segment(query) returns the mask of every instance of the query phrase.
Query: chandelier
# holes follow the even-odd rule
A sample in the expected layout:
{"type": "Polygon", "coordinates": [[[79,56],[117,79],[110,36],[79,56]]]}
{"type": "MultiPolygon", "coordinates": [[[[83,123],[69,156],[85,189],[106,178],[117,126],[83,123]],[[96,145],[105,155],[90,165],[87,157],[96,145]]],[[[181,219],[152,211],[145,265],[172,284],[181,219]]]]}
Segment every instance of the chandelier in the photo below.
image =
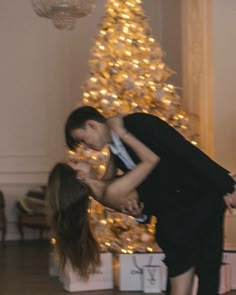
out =
{"type": "Polygon", "coordinates": [[[32,0],[32,4],[34,10],[38,16],[52,19],[55,26],[59,29],[72,30],[75,26],[76,19],[86,16],[91,14],[95,8],[95,0],[32,0]]]}

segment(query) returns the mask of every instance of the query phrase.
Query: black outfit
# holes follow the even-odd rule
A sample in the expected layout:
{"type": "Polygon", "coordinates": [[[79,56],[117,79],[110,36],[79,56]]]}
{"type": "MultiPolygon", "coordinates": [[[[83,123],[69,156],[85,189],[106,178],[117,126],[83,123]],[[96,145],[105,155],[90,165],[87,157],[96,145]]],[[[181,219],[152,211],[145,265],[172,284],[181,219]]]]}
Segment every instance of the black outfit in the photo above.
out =
{"type": "MultiPolygon", "coordinates": [[[[234,181],[227,171],[212,160],[200,150],[190,143],[178,132],[164,121],[152,115],[140,113],[136,113],[124,117],[125,128],[140,140],[160,157],[160,161],[155,169],[137,189],[140,199],[144,204],[144,213],[157,216],[156,235],[156,240],[165,254],[165,262],[168,268],[169,277],[173,277],[183,273],[194,265],[199,278],[199,289],[198,294],[211,295],[217,294],[222,251],[223,235],[223,220],[225,208],[223,196],[234,191],[234,181]]],[[[126,173],[127,168],[118,157],[114,155],[115,165],[126,173]]],[[[129,154],[136,164],[139,160],[132,150],[124,144],[129,154]]]]}

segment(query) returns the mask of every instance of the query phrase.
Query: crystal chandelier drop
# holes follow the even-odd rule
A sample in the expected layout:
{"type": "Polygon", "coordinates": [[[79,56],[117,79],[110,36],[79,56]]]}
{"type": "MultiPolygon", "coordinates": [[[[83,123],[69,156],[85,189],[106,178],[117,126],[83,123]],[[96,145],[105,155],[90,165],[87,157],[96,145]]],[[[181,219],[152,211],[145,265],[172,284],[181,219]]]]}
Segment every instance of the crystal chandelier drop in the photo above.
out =
{"type": "Polygon", "coordinates": [[[76,19],[86,16],[91,14],[95,8],[95,0],[32,0],[32,3],[34,10],[38,16],[52,19],[55,26],[59,29],[72,30],[75,26],[76,19]]]}

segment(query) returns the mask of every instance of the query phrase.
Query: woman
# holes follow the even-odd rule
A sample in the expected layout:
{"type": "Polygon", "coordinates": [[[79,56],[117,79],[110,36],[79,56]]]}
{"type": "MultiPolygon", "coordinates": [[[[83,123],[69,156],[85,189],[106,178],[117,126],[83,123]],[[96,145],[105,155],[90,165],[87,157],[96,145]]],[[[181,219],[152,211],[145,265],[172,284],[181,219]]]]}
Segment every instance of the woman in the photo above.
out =
{"type": "Polygon", "coordinates": [[[88,209],[89,205],[89,195],[105,206],[109,207],[118,211],[125,210],[135,211],[137,216],[142,213],[143,204],[138,204],[138,195],[135,189],[139,184],[141,184],[159,162],[159,157],[133,136],[125,130],[121,119],[117,118],[111,118],[108,123],[113,130],[136,154],[140,160],[139,164],[131,171],[124,176],[110,182],[100,180],[93,178],[93,174],[89,166],[84,162],[66,164],[62,163],[58,163],[53,169],[50,174],[48,183],[47,196],[50,212],[51,225],[57,241],[57,246],[62,268],[65,266],[67,259],[69,259],[73,267],[78,270],[79,274],[84,278],[88,278],[90,272],[94,272],[100,263],[100,251],[99,246],[92,234],[89,223],[88,209]]]}

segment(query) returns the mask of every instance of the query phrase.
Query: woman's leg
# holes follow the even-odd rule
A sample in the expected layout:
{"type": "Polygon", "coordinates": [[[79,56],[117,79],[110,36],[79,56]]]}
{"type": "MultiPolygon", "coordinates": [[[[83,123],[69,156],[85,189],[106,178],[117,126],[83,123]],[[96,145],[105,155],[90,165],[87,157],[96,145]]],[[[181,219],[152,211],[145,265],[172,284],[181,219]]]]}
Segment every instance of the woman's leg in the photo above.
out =
{"type": "Polygon", "coordinates": [[[187,271],[184,273],[175,277],[171,278],[170,279],[171,290],[170,295],[190,295],[192,291],[193,282],[195,270],[193,266],[192,268],[187,271]]]}

